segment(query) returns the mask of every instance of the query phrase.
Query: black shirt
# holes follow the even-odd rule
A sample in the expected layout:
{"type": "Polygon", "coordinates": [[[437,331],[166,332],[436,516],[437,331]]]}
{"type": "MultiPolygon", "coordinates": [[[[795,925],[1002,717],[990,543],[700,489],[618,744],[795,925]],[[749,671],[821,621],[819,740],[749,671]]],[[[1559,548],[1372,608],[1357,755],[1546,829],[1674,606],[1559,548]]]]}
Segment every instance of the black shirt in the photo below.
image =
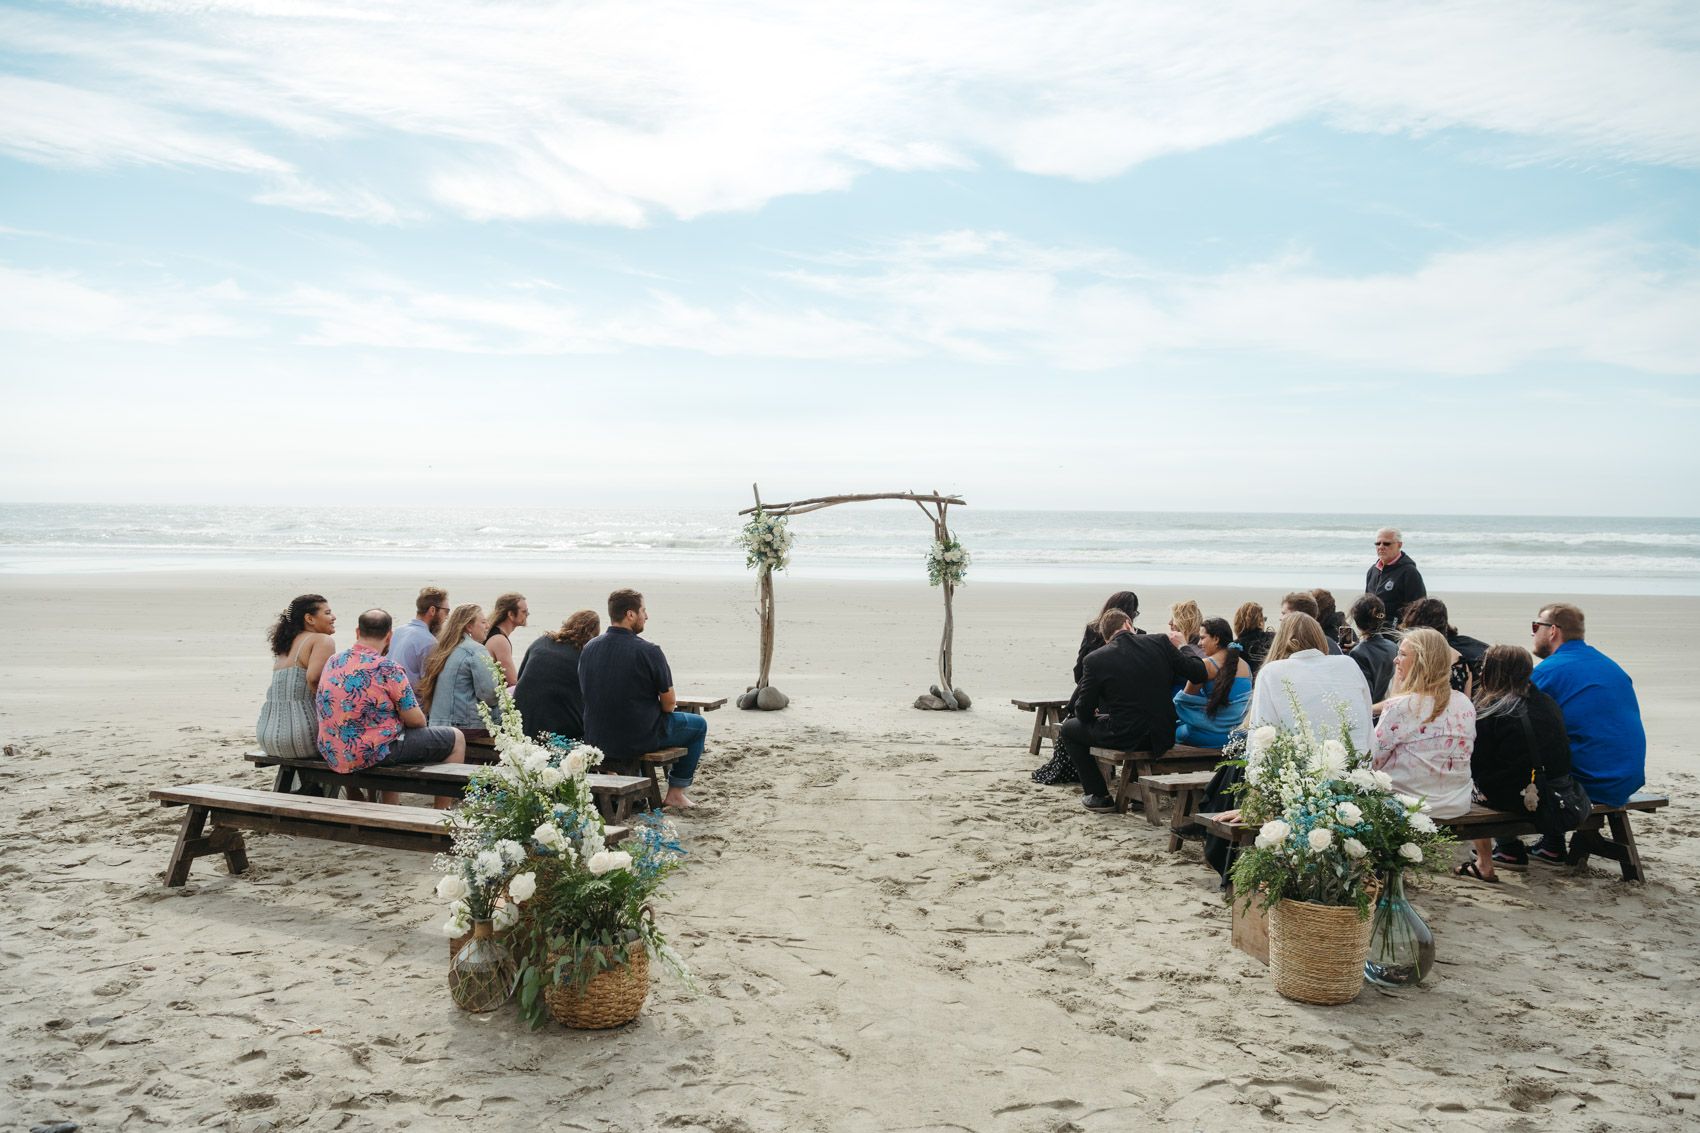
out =
{"type": "Polygon", "coordinates": [[[1388,624],[1397,625],[1404,608],[1411,602],[1427,596],[1426,587],[1414,561],[1406,554],[1401,553],[1400,557],[1383,569],[1378,561],[1369,568],[1366,574],[1365,592],[1380,598],[1386,610],[1388,624]]]}
{"type": "Polygon", "coordinates": [[[1360,667],[1370,688],[1372,704],[1385,700],[1394,674],[1394,663],[1398,650],[1398,644],[1395,636],[1386,632],[1377,632],[1363,638],[1351,651],[1350,656],[1360,667]]]}
{"type": "Polygon", "coordinates": [[[514,698],[528,734],[534,737],[549,733],[577,740],[584,738],[583,701],[578,672],[580,651],[569,642],[556,640],[545,634],[532,642],[521,663],[514,698]]]}
{"type": "Polygon", "coordinates": [[[603,634],[587,643],[578,659],[578,675],[583,698],[584,739],[612,759],[624,761],[660,748],[665,718],[657,698],[673,686],[673,679],[662,649],[624,628],[611,625],[603,634]]]}
{"type": "Polygon", "coordinates": [[[1552,777],[1571,773],[1571,756],[1568,735],[1560,707],[1551,697],[1530,685],[1518,705],[1510,711],[1477,717],[1476,738],[1471,757],[1471,774],[1477,788],[1494,808],[1521,813],[1525,811],[1520,794],[1532,780],[1532,772],[1537,763],[1552,777]],[[1519,718],[1526,714],[1530,728],[1526,733],[1519,718]],[[1532,735],[1536,748],[1531,752],[1528,739],[1532,735]]]}

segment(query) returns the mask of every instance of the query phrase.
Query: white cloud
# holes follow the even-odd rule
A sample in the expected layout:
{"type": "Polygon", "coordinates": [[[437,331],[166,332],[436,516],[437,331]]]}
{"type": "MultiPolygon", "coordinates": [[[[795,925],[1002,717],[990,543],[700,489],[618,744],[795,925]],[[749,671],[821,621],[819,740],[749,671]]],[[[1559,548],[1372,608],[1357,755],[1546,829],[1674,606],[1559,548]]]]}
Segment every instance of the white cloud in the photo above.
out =
{"type": "Polygon", "coordinates": [[[196,289],[170,282],[154,285],[141,295],[89,285],[69,273],[18,269],[0,263],[0,328],[15,335],[32,334],[79,339],[163,343],[177,343],[199,338],[236,336],[253,332],[227,310],[244,298],[234,283],[225,282],[196,289]]]}
{"type": "Polygon", "coordinates": [[[669,0],[519,6],[474,0],[354,0],[336,5],[280,0],[184,6],[109,0],[123,21],[82,14],[0,15],[0,33],[18,56],[56,75],[58,98],[18,100],[0,120],[0,145],[31,160],[106,163],[163,159],[265,172],[266,156],[182,124],[203,114],[341,146],[316,148],[300,175],[321,189],[271,189],[262,200],[385,221],[428,203],[473,218],[559,218],[632,227],[653,217],[755,208],[781,195],[845,189],[862,171],[965,168],[990,159],[1032,173],[1093,180],[1157,155],[1194,150],[1314,118],[1351,131],[1424,133],[1461,125],[1502,135],[1520,151],[1700,166],[1700,12],[1680,5],[1357,6],[1330,2],[1196,6],[871,0],[857,5],[706,4],[669,0]],[[125,107],[118,122],[165,124],[163,135],[104,123],[113,104],[125,107]],[[419,161],[400,163],[375,139],[408,145],[419,161]]]}

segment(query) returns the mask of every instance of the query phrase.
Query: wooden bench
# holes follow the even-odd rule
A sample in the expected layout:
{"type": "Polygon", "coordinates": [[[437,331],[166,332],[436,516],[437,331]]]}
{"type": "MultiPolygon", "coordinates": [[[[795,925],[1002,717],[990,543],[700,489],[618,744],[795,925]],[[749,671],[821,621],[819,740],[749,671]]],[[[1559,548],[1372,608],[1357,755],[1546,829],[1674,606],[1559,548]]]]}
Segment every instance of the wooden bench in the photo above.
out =
{"type": "Polygon", "coordinates": [[[675,710],[699,715],[722,708],[727,702],[727,698],[708,699],[704,698],[681,698],[676,699],[675,710]]]}
{"type": "MultiPolygon", "coordinates": [[[[273,790],[292,794],[307,785],[328,789],[332,798],[349,788],[449,797],[462,797],[473,772],[485,764],[464,763],[376,766],[345,774],[335,772],[322,761],[283,759],[252,751],[245,758],[255,766],[277,767],[273,790]]],[[[645,808],[652,785],[647,777],[591,773],[586,776],[596,807],[606,822],[622,823],[645,808]]]]}
{"type": "Polygon", "coordinates": [[[655,809],[661,809],[665,789],[663,784],[673,765],[687,754],[686,747],[670,747],[643,754],[639,760],[639,769],[647,776],[648,786],[648,797],[651,807],[655,809]]]}
{"type": "MultiPolygon", "coordinates": [[[[1589,857],[1597,854],[1618,862],[1624,881],[1643,881],[1644,876],[1630,823],[1630,811],[1651,812],[1670,805],[1668,796],[1639,791],[1622,807],[1595,806],[1571,838],[1567,864],[1574,866],[1585,865],[1589,857]],[[1612,833],[1610,839],[1599,833],[1607,825],[1612,833]]],[[[1528,813],[1498,811],[1477,804],[1465,816],[1437,821],[1462,841],[1535,834],[1540,832],[1528,813]]],[[[1194,815],[1196,823],[1237,847],[1252,844],[1258,829],[1240,822],[1223,822],[1219,813],[1194,815]]]]}
{"type": "Polygon", "coordinates": [[[1049,738],[1056,744],[1058,734],[1053,729],[1060,726],[1063,710],[1068,703],[1068,698],[1063,699],[1037,700],[1011,699],[1011,703],[1020,710],[1035,713],[1035,720],[1029,747],[1030,754],[1037,756],[1040,752],[1042,740],[1049,738]]]}
{"type": "Polygon", "coordinates": [[[1161,824],[1154,801],[1157,796],[1167,795],[1172,797],[1169,846],[1170,852],[1178,851],[1182,846],[1185,834],[1195,826],[1193,815],[1215,775],[1215,771],[1201,771],[1161,774],[1145,776],[1141,779],[1148,803],[1145,811],[1147,819],[1154,825],[1161,824]]]}
{"type": "Polygon", "coordinates": [[[1090,753],[1097,761],[1111,789],[1118,813],[1126,813],[1136,796],[1149,817],[1156,800],[1141,785],[1144,779],[1152,775],[1213,770],[1222,759],[1220,749],[1178,745],[1158,756],[1146,751],[1126,751],[1096,747],[1090,748],[1090,753]]]}
{"type": "MultiPolygon", "coordinates": [[[[242,831],[249,830],[431,853],[447,852],[453,840],[440,811],[426,808],[320,798],[206,783],[152,790],[149,797],[166,807],[183,806],[188,808],[164,877],[166,886],[179,887],[186,883],[193,860],[222,853],[231,874],[245,873],[248,863],[242,831]]],[[[605,829],[605,841],[612,846],[625,837],[626,827],[610,826],[605,829]]]]}

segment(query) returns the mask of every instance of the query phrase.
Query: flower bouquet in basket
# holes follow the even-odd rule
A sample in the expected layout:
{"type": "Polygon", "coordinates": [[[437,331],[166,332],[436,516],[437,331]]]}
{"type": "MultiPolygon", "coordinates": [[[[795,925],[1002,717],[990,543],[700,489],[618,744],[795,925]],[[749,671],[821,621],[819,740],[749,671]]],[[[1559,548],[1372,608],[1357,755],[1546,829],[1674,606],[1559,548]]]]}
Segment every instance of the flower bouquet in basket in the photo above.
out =
{"type": "MultiPolygon", "coordinates": [[[[453,849],[437,859],[440,898],[451,902],[445,932],[456,937],[471,929],[488,965],[492,948],[500,951],[500,970],[506,975],[498,1005],[521,986],[523,1014],[536,1027],[545,1015],[539,992],[578,972],[560,965],[547,947],[556,940],[615,934],[602,910],[587,902],[562,902],[562,887],[569,884],[639,896],[629,911],[622,903],[620,912],[633,934],[616,955],[598,954],[599,971],[618,968],[647,992],[647,949],[654,949],[683,974],[683,969],[648,916],[647,901],[684,853],[668,829],[656,820],[641,821],[631,850],[609,850],[587,774],[603,759],[597,748],[554,736],[545,744],[528,737],[504,681],[498,679],[498,715],[479,707],[499,757],[495,764],[472,773],[462,804],[444,817],[454,834],[453,849]],[[639,880],[635,886],[611,875],[624,872],[639,880]]],[[[625,1020],[634,1017],[643,999],[640,994],[625,1020]]],[[[455,967],[451,964],[451,990],[456,986],[455,967]]]]}
{"type": "Polygon", "coordinates": [[[1343,716],[1337,738],[1320,738],[1295,702],[1296,728],[1257,727],[1248,739],[1242,816],[1260,827],[1254,846],[1241,855],[1232,870],[1236,899],[1269,908],[1269,965],[1278,991],[1299,1001],[1326,1004],[1351,1001],[1361,989],[1369,946],[1371,893],[1388,870],[1440,860],[1448,840],[1427,815],[1421,800],[1393,794],[1389,777],[1371,768],[1354,746],[1343,716]]]}

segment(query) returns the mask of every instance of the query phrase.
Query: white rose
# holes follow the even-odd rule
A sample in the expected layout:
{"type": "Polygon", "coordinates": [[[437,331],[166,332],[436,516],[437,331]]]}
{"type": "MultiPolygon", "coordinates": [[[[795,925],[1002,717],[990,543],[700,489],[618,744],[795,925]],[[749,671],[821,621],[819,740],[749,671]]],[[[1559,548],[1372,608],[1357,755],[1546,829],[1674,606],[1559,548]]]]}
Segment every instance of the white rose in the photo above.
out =
{"type": "Polygon", "coordinates": [[[526,851],[518,842],[508,839],[502,839],[496,845],[496,849],[504,864],[509,866],[519,864],[526,856],[526,851]]]}
{"type": "Polygon", "coordinates": [[[1414,864],[1420,864],[1423,860],[1423,854],[1421,849],[1413,843],[1406,842],[1400,846],[1398,852],[1401,857],[1414,864]]]}
{"type": "Polygon", "coordinates": [[[1355,838],[1345,838],[1342,844],[1347,856],[1354,860],[1363,858],[1367,852],[1365,845],[1355,838]]]}
{"type": "Polygon", "coordinates": [[[1291,833],[1291,828],[1284,820],[1276,819],[1262,824],[1256,839],[1257,848],[1270,848],[1284,843],[1291,833]]]}
{"type": "Polygon", "coordinates": [[[457,874],[444,876],[439,882],[436,888],[436,894],[440,899],[451,902],[460,900],[468,895],[468,887],[463,878],[457,874]]]}
{"type": "Polygon", "coordinates": [[[532,835],[533,840],[544,847],[554,850],[558,850],[564,840],[562,833],[559,828],[552,823],[545,823],[538,826],[534,831],[532,835]]]}
{"type": "Polygon", "coordinates": [[[1437,832],[1437,825],[1428,814],[1420,812],[1410,816],[1410,824],[1413,829],[1423,834],[1431,834],[1437,832]]]}
{"type": "Polygon", "coordinates": [[[1422,803],[1421,799],[1415,796],[1407,794],[1397,794],[1397,800],[1409,811],[1414,811],[1420,809],[1422,803]]]}
{"type": "Polygon", "coordinates": [[[539,773],[539,780],[541,785],[545,790],[552,791],[558,788],[566,779],[566,775],[560,769],[552,767],[546,767],[539,773]]]}
{"type": "Polygon", "coordinates": [[[588,757],[584,748],[578,748],[567,755],[563,761],[562,768],[568,775],[576,777],[584,773],[588,765],[588,757]]]}
{"type": "Polygon", "coordinates": [[[464,935],[470,928],[470,924],[457,919],[451,919],[442,925],[442,933],[450,939],[464,935]]]}
{"type": "Polygon", "coordinates": [[[1360,808],[1350,802],[1342,802],[1336,808],[1336,814],[1341,824],[1350,827],[1355,827],[1361,823],[1363,815],[1360,808]]]}
{"type": "Polygon", "coordinates": [[[494,908],[492,916],[493,927],[498,930],[506,930],[512,927],[518,920],[518,906],[503,901],[494,908]]]}
{"type": "Polygon", "coordinates": [[[516,903],[522,903],[530,899],[535,893],[537,887],[536,876],[533,871],[520,874],[513,878],[509,885],[508,893],[512,901],[516,903]]]}
{"type": "Polygon", "coordinates": [[[1248,741],[1248,747],[1252,750],[1260,752],[1268,749],[1274,742],[1278,734],[1277,730],[1274,726],[1266,724],[1254,730],[1248,741]]]}
{"type": "Polygon", "coordinates": [[[632,861],[631,855],[623,851],[601,850],[594,854],[587,863],[587,867],[592,874],[599,876],[612,871],[629,867],[632,861]]]}
{"type": "Polygon", "coordinates": [[[1307,839],[1312,852],[1320,853],[1329,849],[1333,842],[1333,835],[1331,830],[1325,827],[1319,827],[1310,831],[1307,839]]]}

